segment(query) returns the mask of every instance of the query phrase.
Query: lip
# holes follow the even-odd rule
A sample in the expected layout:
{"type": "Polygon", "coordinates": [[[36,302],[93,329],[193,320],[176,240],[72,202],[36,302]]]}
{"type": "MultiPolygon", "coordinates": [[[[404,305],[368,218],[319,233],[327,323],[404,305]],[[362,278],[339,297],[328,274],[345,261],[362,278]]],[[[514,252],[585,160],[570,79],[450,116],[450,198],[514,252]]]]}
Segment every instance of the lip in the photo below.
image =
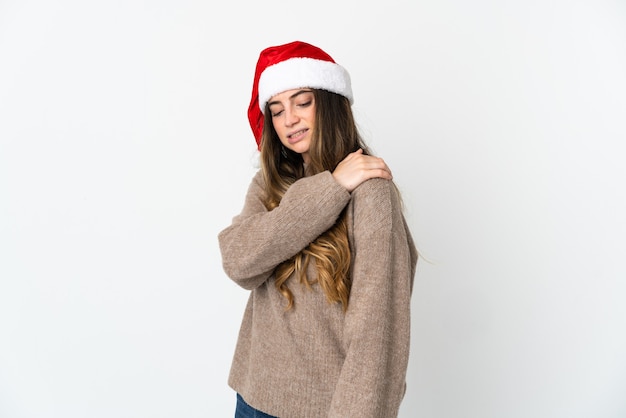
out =
{"type": "Polygon", "coordinates": [[[290,144],[293,144],[298,142],[304,138],[308,131],[308,128],[302,128],[304,129],[299,129],[288,134],[287,135],[287,139],[290,144]]]}

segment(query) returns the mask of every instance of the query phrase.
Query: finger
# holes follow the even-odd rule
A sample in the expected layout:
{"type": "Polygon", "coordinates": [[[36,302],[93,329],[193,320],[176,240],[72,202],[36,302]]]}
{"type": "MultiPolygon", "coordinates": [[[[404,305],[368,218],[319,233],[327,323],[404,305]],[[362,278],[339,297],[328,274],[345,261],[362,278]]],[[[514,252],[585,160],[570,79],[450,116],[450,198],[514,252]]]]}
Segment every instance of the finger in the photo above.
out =
{"type": "Polygon", "coordinates": [[[363,150],[360,148],[355,151],[349,154],[349,157],[356,158],[358,158],[363,156],[363,150]]]}
{"type": "Polygon", "coordinates": [[[386,163],[382,158],[374,157],[370,157],[368,158],[363,160],[363,166],[367,168],[375,168],[373,169],[379,168],[388,169],[388,167],[386,163]]]}

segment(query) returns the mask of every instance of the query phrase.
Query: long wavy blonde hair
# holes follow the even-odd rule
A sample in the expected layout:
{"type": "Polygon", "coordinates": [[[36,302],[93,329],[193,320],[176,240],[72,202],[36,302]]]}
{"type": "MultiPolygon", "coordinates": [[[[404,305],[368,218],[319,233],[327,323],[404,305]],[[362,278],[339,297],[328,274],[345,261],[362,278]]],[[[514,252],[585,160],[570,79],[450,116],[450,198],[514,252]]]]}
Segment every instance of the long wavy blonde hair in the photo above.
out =
{"type": "MultiPolygon", "coordinates": [[[[288,279],[295,274],[299,281],[309,288],[316,283],[320,286],[329,302],[341,304],[344,311],[347,309],[351,284],[350,276],[351,254],[348,236],[348,228],[345,209],[334,225],[299,253],[277,266],[275,270],[275,283],[277,288],[287,301],[286,311],[293,307],[294,297],[287,284],[288,279]],[[317,277],[307,277],[307,268],[313,259],[316,265],[317,277]]],[[[316,113],[316,122],[309,150],[310,160],[306,173],[312,175],[328,170],[332,172],[341,161],[350,153],[362,148],[365,154],[369,153],[358,131],[348,99],[340,95],[323,90],[313,89],[316,113]]],[[[268,210],[276,208],[287,190],[295,181],[305,176],[302,156],[283,147],[273,126],[269,107],[265,107],[264,116],[264,128],[261,146],[261,165],[264,177],[265,189],[265,205],[268,210]]]]}

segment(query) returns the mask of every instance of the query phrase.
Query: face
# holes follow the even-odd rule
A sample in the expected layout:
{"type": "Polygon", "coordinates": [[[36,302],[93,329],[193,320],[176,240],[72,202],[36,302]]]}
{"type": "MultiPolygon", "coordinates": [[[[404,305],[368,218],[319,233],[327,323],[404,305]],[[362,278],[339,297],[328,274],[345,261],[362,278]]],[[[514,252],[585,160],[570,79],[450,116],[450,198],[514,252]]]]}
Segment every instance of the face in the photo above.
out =
{"type": "Polygon", "coordinates": [[[269,108],[274,128],[283,146],[297,153],[301,154],[305,163],[309,163],[309,150],[312,136],[315,126],[315,106],[314,93],[309,89],[293,89],[278,94],[269,99],[269,108]]]}

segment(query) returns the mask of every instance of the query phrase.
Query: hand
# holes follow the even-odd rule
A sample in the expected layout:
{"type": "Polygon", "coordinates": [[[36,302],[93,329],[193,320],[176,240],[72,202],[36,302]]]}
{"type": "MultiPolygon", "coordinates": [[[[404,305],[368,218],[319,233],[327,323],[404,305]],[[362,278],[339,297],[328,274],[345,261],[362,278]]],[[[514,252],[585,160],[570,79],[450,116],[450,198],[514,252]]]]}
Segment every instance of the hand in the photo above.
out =
{"type": "Polygon", "coordinates": [[[364,150],[360,149],[345,157],[337,166],[332,174],[337,182],[351,192],[358,186],[365,181],[372,178],[382,178],[392,180],[392,175],[389,168],[382,158],[362,154],[364,150]]]}

